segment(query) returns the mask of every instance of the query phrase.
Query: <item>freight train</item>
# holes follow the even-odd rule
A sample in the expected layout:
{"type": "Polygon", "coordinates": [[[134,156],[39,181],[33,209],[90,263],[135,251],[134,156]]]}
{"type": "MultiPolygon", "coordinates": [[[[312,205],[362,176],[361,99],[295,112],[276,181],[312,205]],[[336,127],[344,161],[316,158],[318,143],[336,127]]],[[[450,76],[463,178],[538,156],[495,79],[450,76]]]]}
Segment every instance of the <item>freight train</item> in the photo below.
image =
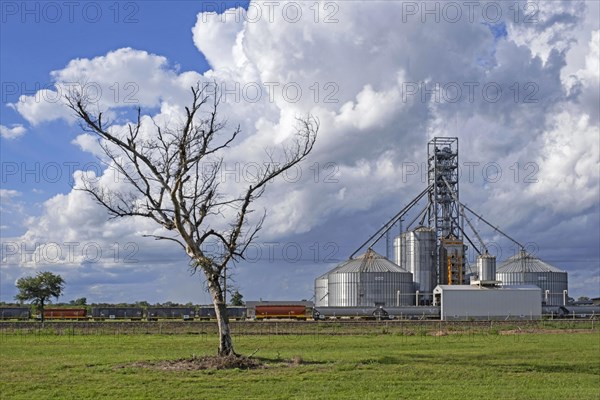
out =
{"type": "MultiPolygon", "coordinates": [[[[107,320],[138,321],[142,320],[153,321],[163,320],[206,321],[216,320],[215,310],[211,304],[207,306],[173,307],[158,307],[152,306],[144,307],[123,307],[107,306],[86,308],[86,307],[71,308],[53,307],[44,309],[44,320],[84,320],[103,321],[107,320]]],[[[268,319],[280,319],[305,320],[311,317],[312,307],[293,305],[256,305],[250,312],[249,308],[241,306],[227,306],[229,320],[241,321],[249,319],[263,320],[268,319]]],[[[41,314],[33,315],[29,307],[0,307],[0,320],[18,320],[41,319],[41,314]]]]}
{"type": "MultiPolygon", "coordinates": [[[[229,319],[238,321],[249,320],[254,320],[258,321],[280,319],[303,321],[310,320],[318,321],[332,319],[340,320],[349,319],[384,320],[432,320],[440,318],[440,308],[436,306],[368,307],[314,307],[297,304],[264,304],[258,303],[251,306],[245,307],[228,306],[229,319]]],[[[195,321],[211,321],[216,319],[213,306],[172,307],[95,307],[45,308],[43,317],[47,320],[88,320],[99,321],[110,320],[133,321],[145,320],[149,321],[170,320],[195,321]]],[[[600,305],[569,305],[565,306],[542,306],[542,315],[547,318],[600,318],[600,305]]],[[[0,320],[21,320],[40,319],[41,315],[33,315],[29,307],[3,306],[0,309],[0,320]]]]}

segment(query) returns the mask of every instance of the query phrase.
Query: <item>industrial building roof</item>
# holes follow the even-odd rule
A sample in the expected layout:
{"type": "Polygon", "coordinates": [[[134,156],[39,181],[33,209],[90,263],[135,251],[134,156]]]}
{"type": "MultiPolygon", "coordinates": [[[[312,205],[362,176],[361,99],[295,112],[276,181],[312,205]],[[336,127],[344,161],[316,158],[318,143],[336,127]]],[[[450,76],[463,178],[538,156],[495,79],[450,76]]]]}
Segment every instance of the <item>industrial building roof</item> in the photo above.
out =
{"type": "Polygon", "coordinates": [[[337,273],[378,272],[387,272],[406,273],[408,272],[385,257],[379,254],[372,249],[368,249],[367,252],[353,259],[350,259],[342,263],[329,272],[329,274],[337,273]]]}
{"type": "Polygon", "coordinates": [[[535,285],[507,285],[496,287],[481,287],[477,285],[438,285],[434,290],[434,292],[438,292],[442,290],[447,291],[470,291],[493,290],[533,290],[540,291],[539,287],[535,285]]]}
{"type": "Polygon", "coordinates": [[[524,251],[520,251],[518,254],[504,261],[497,269],[497,273],[507,273],[516,272],[520,273],[525,272],[552,272],[563,273],[565,272],[529,254],[524,251]]]}

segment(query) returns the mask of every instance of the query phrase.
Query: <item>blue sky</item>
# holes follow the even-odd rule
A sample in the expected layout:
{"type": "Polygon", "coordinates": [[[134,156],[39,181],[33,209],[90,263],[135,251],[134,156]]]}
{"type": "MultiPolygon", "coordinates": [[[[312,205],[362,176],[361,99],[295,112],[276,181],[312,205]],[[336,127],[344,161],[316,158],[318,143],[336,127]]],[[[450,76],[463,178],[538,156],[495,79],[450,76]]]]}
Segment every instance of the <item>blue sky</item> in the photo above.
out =
{"type": "MultiPolygon", "coordinates": [[[[61,86],[81,77],[103,89],[100,105],[121,122],[131,113],[124,100],[129,94],[147,115],[169,119],[188,99],[190,81],[214,80],[234,91],[223,110],[231,125],[241,125],[244,137],[231,150],[230,166],[244,183],[244,166],[264,156],[263,148],[279,144],[290,132],[294,116],[311,113],[321,119],[321,133],[314,152],[300,170],[299,182],[275,182],[258,207],[269,207],[269,217],[254,250],[262,257],[235,267],[232,284],[250,299],[311,298],[314,278],[347,258],[357,247],[424,187],[422,173],[427,141],[434,136],[458,136],[461,144],[461,199],[522,242],[528,243],[543,260],[568,271],[572,295],[600,296],[599,233],[598,78],[598,5],[593,2],[545,2],[532,17],[523,1],[519,13],[497,2],[477,2],[472,21],[466,8],[458,19],[440,2],[437,15],[428,14],[422,3],[384,2],[275,2],[272,9],[262,3],[251,3],[252,18],[242,12],[249,2],[140,1],[136,2],[81,2],[71,11],[59,2],[2,2],[0,73],[2,87],[0,155],[2,165],[0,302],[13,299],[15,279],[41,269],[62,273],[68,282],[65,300],[83,296],[91,300],[208,302],[199,276],[190,277],[185,258],[174,247],[140,238],[153,227],[138,222],[108,221],[104,212],[72,188],[77,169],[108,177],[91,144],[57,99],[38,89],[60,90],[61,86]],[[259,88],[262,95],[257,102],[248,98],[247,88],[259,88]],[[501,19],[482,11],[501,6],[501,19]],[[291,100],[288,88],[301,88],[301,96],[291,100]],[[61,251],[62,258],[53,260],[53,245],[61,251]],[[35,254],[42,257],[36,263],[29,259],[35,254]],[[99,258],[89,253],[101,249],[99,258]]],[[[499,262],[515,253],[509,242],[482,228],[483,238],[498,247],[499,262]]],[[[223,185],[232,191],[231,176],[223,185]]]]}
{"type": "MultiPolygon", "coordinates": [[[[166,56],[173,65],[179,65],[182,70],[207,70],[208,64],[195,48],[190,35],[190,31],[196,20],[197,13],[209,9],[222,10],[233,5],[243,5],[247,3],[242,1],[224,1],[212,2],[178,1],[169,2],[148,1],[144,2],[87,2],[94,5],[86,8],[84,1],[73,7],[71,16],[69,7],[64,5],[49,7],[42,2],[3,2],[3,18],[1,43],[3,55],[0,65],[4,82],[23,82],[28,90],[34,88],[36,83],[43,85],[50,83],[48,72],[63,68],[71,59],[81,57],[93,57],[121,47],[133,47],[166,56]],[[55,13],[59,9],[60,17],[55,13]]],[[[15,95],[7,95],[3,100],[15,101],[15,95]]]]}
{"type": "MultiPolygon", "coordinates": [[[[0,42],[2,53],[0,64],[0,73],[2,77],[2,107],[0,111],[0,122],[6,126],[26,123],[16,110],[6,106],[7,103],[16,103],[21,95],[33,94],[40,89],[54,86],[50,72],[64,68],[72,59],[94,57],[122,47],[141,49],[167,57],[171,66],[184,70],[205,71],[210,67],[203,56],[195,47],[190,34],[198,13],[207,10],[222,11],[232,6],[244,5],[248,2],[210,2],[178,1],[174,2],[148,1],[111,3],[98,2],[78,3],[72,7],[59,3],[53,3],[49,6],[42,2],[3,2],[0,42]],[[164,18],[167,10],[170,18],[164,18]]],[[[71,127],[62,120],[36,126],[28,140],[3,141],[0,152],[4,165],[2,185],[10,181],[11,189],[31,192],[26,200],[31,207],[53,194],[68,191],[73,178],[68,174],[77,167],[97,162],[95,157],[77,150],[67,141],[56,141],[56,132],[60,131],[72,138],[75,133],[71,127]],[[32,189],[43,190],[45,193],[31,193],[32,189]],[[14,172],[15,163],[19,171],[14,172]]],[[[3,235],[18,235],[23,233],[23,226],[12,225],[3,235]]],[[[3,215],[5,219],[11,216],[3,215]]]]}

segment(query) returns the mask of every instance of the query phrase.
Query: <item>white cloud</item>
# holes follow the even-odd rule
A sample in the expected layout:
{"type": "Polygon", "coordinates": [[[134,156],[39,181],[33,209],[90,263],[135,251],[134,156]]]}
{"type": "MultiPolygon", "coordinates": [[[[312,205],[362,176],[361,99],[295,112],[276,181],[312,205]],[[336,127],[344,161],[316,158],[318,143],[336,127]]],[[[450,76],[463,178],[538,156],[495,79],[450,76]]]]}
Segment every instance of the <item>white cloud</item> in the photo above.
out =
{"type": "Polygon", "coordinates": [[[194,44],[205,57],[213,69],[223,72],[231,71],[242,65],[246,61],[244,56],[237,44],[238,37],[242,34],[244,26],[244,10],[241,8],[230,9],[225,11],[226,14],[222,15],[212,12],[198,14],[196,25],[192,29],[194,44]]]}
{"type": "Polygon", "coordinates": [[[4,125],[0,125],[0,136],[6,139],[15,139],[22,136],[23,135],[27,132],[27,129],[23,127],[24,126],[20,124],[16,124],[9,127],[4,125]]]}
{"type": "Polygon", "coordinates": [[[543,135],[543,150],[538,161],[539,169],[544,172],[540,177],[540,184],[532,185],[529,192],[538,199],[537,203],[558,211],[575,211],[588,210],[598,204],[598,193],[600,193],[600,183],[598,173],[600,169],[600,139],[597,126],[591,126],[587,115],[572,115],[567,112],[562,112],[553,118],[553,128],[543,135]]]}
{"type": "Polygon", "coordinates": [[[21,194],[19,191],[10,189],[0,189],[0,199],[4,200],[4,201],[12,199],[12,198],[20,196],[21,194]]]}
{"type": "Polygon", "coordinates": [[[524,45],[531,49],[533,56],[540,57],[545,63],[553,49],[561,52],[570,49],[573,42],[578,25],[582,24],[582,20],[586,13],[586,3],[577,1],[553,1],[535,3],[535,5],[519,4],[515,3],[508,6],[514,12],[518,6],[524,11],[519,18],[513,17],[508,25],[509,36],[520,45],[524,45]]]}
{"type": "MultiPolygon", "coordinates": [[[[170,101],[188,93],[190,87],[200,79],[200,75],[193,72],[178,74],[171,68],[164,57],[129,48],[122,48],[92,59],[74,59],[64,68],[51,73],[55,83],[54,88],[41,90],[31,96],[21,96],[18,102],[9,105],[16,110],[33,125],[62,118],[73,123],[73,112],[66,106],[65,97],[74,91],[82,92],[93,105],[102,111],[137,106],[146,108],[159,107],[162,101],[170,101]]],[[[121,118],[114,112],[110,114],[113,120],[121,118]]]]}
{"type": "Polygon", "coordinates": [[[90,134],[80,134],[71,142],[77,145],[82,150],[93,154],[98,157],[104,158],[106,156],[103,152],[97,137],[90,134]]]}
{"type": "Polygon", "coordinates": [[[72,115],[64,104],[62,97],[63,92],[59,89],[53,90],[47,89],[43,89],[31,96],[22,95],[16,103],[9,103],[8,106],[19,112],[31,125],[35,126],[41,123],[61,118],[72,121],[72,115]]]}

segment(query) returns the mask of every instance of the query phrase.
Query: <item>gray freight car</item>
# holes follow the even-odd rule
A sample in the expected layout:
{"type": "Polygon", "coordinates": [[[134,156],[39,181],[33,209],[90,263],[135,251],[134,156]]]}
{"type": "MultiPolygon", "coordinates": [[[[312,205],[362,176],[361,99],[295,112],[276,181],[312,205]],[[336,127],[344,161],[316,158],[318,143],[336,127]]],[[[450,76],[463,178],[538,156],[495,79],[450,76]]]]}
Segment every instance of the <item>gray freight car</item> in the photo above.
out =
{"type": "MultiPolygon", "coordinates": [[[[245,320],[247,316],[247,308],[240,306],[228,306],[227,308],[228,316],[230,320],[245,320]]],[[[216,319],[214,307],[212,306],[200,306],[197,310],[196,318],[200,320],[212,320],[216,319]]]]}
{"type": "Polygon", "coordinates": [[[402,306],[400,307],[384,307],[385,311],[387,311],[389,315],[389,319],[410,319],[414,320],[435,319],[440,319],[440,306],[402,306]]]}
{"type": "Polygon", "coordinates": [[[331,319],[438,319],[440,316],[440,308],[435,306],[403,306],[399,307],[316,307],[313,311],[313,318],[316,320],[331,319]]]}
{"type": "Polygon", "coordinates": [[[313,310],[313,319],[317,320],[330,319],[389,319],[389,314],[383,307],[315,307],[313,310]]]}
{"type": "Polygon", "coordinates": [[[148,307],[146,316],[148,321],[156,321],[160,319],[172,319],[190,321],[194,319],[195,315],[195,310],[191,307],[148,307]]]}
{"type": "Polygon", "coordinates": [[[103,320],[107,319],[114,320],[141,320],[143,316],[143,309],[139,307],[92,307],[92,318],[95,320],[103,320]]]}
{"type": "Polygon", "coordinates": [[[590,319],[592,318],[596,319],[600,318],[600,305],[585,305],[581,306],[577,305],[569,305],[565,306],[542,306],[542,315],[547,317],[554,318],[586,318],[590,319]]]}
{"type": "Polygon", "coordinates": [[[30,308],[26,307],[0,307],[0,319],[3,320],[17,319],[18,320],[27,320],[31,317],[30,308]]]}

